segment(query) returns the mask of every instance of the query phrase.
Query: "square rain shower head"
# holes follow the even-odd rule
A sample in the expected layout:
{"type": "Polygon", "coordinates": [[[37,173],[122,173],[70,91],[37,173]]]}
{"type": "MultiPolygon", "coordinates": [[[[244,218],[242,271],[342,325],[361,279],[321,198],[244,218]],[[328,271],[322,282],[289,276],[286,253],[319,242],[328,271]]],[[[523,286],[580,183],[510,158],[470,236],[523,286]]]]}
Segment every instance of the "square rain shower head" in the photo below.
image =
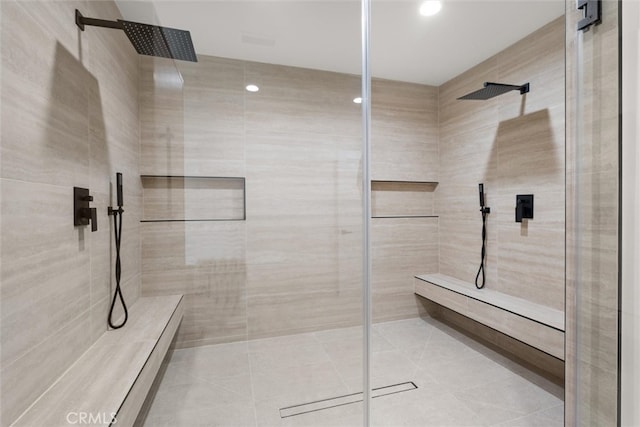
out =
{"type": "Polygon", "coordinates": [[[162,57],[194,62],[197,62],[197,58],[189,31],[140,23],[121,20],[117,21],[122,24],[122,28],[139,54],[145,55],[162,57]]]}
{"type": "Polygon", "coordinates": [[[485,82],[483,88],[458,98],[458,100],[486,100],[517,89],[522,94],[529,93],[529,82],[521,86],[497,83],[485,82]]]}

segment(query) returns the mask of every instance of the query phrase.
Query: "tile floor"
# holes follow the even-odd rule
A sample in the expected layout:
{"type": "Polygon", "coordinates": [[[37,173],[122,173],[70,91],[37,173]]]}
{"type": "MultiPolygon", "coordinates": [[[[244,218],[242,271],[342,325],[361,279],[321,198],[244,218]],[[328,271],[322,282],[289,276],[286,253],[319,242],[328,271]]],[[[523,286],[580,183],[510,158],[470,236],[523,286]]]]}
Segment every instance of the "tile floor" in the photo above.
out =
{"type": "MultiPolygon", "coordinates": [[[[213,426],[362,426],[362,405],[358,403],[282,419],[279,414],[279,408],[361,391],[361,328],[357,327],[243,342],[176,350],[173,354],[145,422],[145,427],[168,426],[174,427],[213,426]]],[[[419,389],[381,397],[372,400],[372,426],[530,426],[550,427],[563,425],[563,388],[558,386],[434,319],[424,318],[375,324],[373,328],[372,384],[374,388],[413,380],[419,389]]]]}

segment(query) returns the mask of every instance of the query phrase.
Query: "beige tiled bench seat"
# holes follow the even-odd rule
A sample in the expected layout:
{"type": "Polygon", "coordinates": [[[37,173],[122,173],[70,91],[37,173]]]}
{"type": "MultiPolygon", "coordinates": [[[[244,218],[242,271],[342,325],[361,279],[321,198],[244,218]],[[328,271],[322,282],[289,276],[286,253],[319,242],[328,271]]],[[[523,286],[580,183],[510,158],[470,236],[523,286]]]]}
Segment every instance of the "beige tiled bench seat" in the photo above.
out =
{"type": "Polygon", "coordinates": [[[415,293],[463,315],[543,351],[559,359],[564,360],[564,333],[565,327],[564,312],[487,288],[478,291],[473,284],[442,274],[426,274],[415,276],[415,293]]]}
{"type": "Polygon", "coordinates": [[[182,296],[141,297],[130,309],[128,322],[123,328],[106,332],[12,425],[18,426],[37,426],[100,425],[131,426],[134,422],[173,339],[183,315],[182,296]],[[112,423],[113,413],[117,422],[112,423]]]}

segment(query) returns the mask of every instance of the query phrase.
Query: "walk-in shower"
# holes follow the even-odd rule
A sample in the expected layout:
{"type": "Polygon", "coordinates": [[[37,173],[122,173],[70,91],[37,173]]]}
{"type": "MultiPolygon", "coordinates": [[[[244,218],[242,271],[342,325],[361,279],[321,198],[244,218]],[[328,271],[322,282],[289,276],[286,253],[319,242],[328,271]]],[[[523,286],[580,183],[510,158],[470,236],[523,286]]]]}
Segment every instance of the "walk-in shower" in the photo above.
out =
{"type": "Polygon", "coordinates": [[[574,40],[578,18],[574,1],[442,1],[440,14],[420,16],[418,1],[85,1],[20,0],[2,3],[2,200],[2,272],[2,425],[64,425],[26,420],[77,419],[75,411],[118,415],[117,424],[153,427],[202,425],[285,426],[564,425],[565,395],[567,412],[593,413],[585,424],[610,425],[616,365],[616,348],[615,315],[591,317],[600,304],[604,315],[615,303],[616,210],[617,170],[614,126],[618,122],[617,99],[592,97],[615,84],[616,2],[603,2],[602,23],[574,40]],[[85,181],[92,191],[73,198],[84,203],[82,225],[71,229],[72,187],[85,181]],[[601,143],[581,137],[597,130],[601,143]],[[536,212],[527,212],[535,194],[536,212]],[[571,233],[583,236],[578,247],[571,233]],[[604,121],[594,116],[609,109],[604,121]]]}

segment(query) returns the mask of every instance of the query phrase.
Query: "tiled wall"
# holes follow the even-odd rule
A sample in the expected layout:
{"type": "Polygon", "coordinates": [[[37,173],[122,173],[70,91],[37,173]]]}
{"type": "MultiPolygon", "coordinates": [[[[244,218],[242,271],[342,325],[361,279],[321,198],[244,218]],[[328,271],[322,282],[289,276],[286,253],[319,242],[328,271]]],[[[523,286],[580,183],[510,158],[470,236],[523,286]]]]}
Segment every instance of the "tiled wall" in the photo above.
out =
{"type": "Polygon", "coordinates": [[[567,1],[567,165],[567,250],[566,425],[579,426],[603,426],[616,425],[618,421],[618,334],[619,222],[619,89],[619,25],[620,3],[612,0],[602,1],[602,23],[583,33],[576,32],[577,21],[583,18],[583,12],[575,10],[575,2],[567,1]],[[582,62],[576,62],[578,51],[582,62]]]}
{"type": "MultiPolygon", "coordinates": [[[[202,56],[197,64],[179,64],[185,86],[181,89],[159,91],[153,79],[162,64],[143,61],[141,78],[142,126],[142,173],[152,175],[180,175],[246,177],[246,221],[144,223],[142,229],[143,294],[153,295],[179,292],[186,295],[185,317],[178,337],[178,345],[187,346],[301,332],[357,324],[361,321],[361,111],[352,101],[360,92],[360,77],[320,71],[202,56]],[[259,93],[249,93],[243,88],[250,82],[260,85],[259,93]],[[173,110],[165,105],[175,105],[173,119],[157,120],[173,110]]],[[[424,167],[437,151],[436,93],[435,88],[376,80],[374,84],[374,131],[379,135],[374,147],[374,172],[381,179],[429,180],[438,171],[424,167]],[[390,171],[389,158],[404,166],[390,171]]],[[[379,245],[374,266],[393,264],[394,268],[374,284],[377,319],[414,316],[423,309],[413,296],[412,272],[435,264],[437,223],[433,220],[390,220],[375,226],[379,245]]]]}
{"type": "Polygon", "coordinates": [[[138,58],[124,34],[112,30],[89,27],[83,33],[75,26],[74,9],[79,8],[85,16],[112,19],[120,17],[114,2],[87,1],[43,2],[2,2],[1,43],[2,60],[1,163],[1,241],[2,255],[0,301],[1,307],[1,377],[2,425],[8,425],[90,346],[106,329],[114,257],[112,226],[106,210],[112,198],[116,170],[124,173],[123,289],[128,303],[133,304],[138,297],[141,279],[139,225],[141,206],[141,191],[139,174],[138,58]],[[89,227],[73,227],[73,186],[89,188],[94,198],[92,205],[98,209],[99,231],[92,233],[89,227]]]}
{"type": "Polygon", "coordinates": [[[440,139],[440,183],[436,192],[436,212],[439,216],[440,228],[439,272],[473,283],[480,263],[482,217],[479,212],[478,183],[484,183],[486,202],[489,207],[486,273],[486,287],[564,311],[565,205],[564,75],[565,71],[564,18],[559,18],[501,52],[439,87],[440,139]],[[531,91],[525,95],[513,92],[485,101],[463,101],[456,98],[481,88],[484,82],[500,82],[519,85],[530,81],[531,91]],[[515,223],[516,194],[534,194],[535,210],[533,220],[515,223]]]}

